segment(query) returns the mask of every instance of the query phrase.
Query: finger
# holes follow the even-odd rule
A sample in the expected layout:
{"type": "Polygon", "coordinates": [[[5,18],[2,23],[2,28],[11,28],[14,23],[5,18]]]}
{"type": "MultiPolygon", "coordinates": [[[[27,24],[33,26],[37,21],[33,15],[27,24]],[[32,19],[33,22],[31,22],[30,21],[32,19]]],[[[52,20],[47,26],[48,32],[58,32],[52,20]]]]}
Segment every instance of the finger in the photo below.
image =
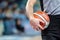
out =
{"type": "Polygon", "coordinates": [[[40,30],[38,26],[32,26],[33,29],[37,31],[39,31],[40,30]]]}
{"type": "Polygon", "coordinates": [[[39,31],[40,31],[39,27],[37,25],[36,30],[39,31]]]}
{"type": "Polygon", "coordinates": [[[44,29],[45,28],[40,25],[38,25],[39,29],[44,30],[44,29]]]}
{"type": "Polygon", "coordinates": [[[37,28],[35,29],[38,31],[41,29],[37,28]]]}
{"type": "Polygon", "coordinates": [[[33,27],[33,29],[39,31],[38,27],[34,26],[36,27],[33,27]]]}
{"type": "Polygon", "coordinates": [[[35,24],[34,23],[30,23],[33,29],[39,31],[41,29],[38,27],[39,23],[35,24]]]}
{"type": "Polygon", "coordinates": [[[39,19],[40,22],[45,23],[43,20],[39,19]]]}

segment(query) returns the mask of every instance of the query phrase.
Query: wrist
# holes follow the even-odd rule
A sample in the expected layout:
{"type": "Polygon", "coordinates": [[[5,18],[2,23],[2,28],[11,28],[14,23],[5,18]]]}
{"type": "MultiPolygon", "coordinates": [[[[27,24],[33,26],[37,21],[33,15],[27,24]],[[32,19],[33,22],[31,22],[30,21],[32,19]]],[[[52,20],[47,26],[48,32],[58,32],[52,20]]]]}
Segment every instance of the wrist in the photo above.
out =
{"type": "Polygon", "coordinates": [[[29,19],[30,20],[34,19],[34,16],[30,16],[29,19]]]}

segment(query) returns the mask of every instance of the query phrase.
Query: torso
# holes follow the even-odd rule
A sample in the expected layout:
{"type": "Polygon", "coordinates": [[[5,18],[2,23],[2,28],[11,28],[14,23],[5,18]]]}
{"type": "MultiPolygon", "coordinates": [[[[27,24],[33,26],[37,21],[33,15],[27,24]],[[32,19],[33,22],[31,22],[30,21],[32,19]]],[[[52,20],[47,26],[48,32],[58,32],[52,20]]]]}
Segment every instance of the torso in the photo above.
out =
{"type": "Polygon", "coordinates": [[[60,12],[60,0],[43,0],[43,5],[44,3],[43,7],[44,5],[44,10],[45,10],[49,13],[47,14],[56,15],[60,14],[59,10],[60,12]]]}

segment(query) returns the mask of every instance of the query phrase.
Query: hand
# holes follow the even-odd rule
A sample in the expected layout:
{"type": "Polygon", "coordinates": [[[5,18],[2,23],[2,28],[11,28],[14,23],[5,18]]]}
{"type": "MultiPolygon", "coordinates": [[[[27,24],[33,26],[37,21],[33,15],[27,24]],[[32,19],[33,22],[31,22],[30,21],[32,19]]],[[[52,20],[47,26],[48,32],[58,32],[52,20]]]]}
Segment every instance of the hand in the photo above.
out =
{"type": "Polygon", "coordinates": [[[30,18],[30,23],[33,28],[34,29],[38,31],[40,30],[44,30],[44,27],[43,27],[38,23],[42,22],[43,23],[45,22],[39,19],[33,18],[31,20],[30,18]]]}

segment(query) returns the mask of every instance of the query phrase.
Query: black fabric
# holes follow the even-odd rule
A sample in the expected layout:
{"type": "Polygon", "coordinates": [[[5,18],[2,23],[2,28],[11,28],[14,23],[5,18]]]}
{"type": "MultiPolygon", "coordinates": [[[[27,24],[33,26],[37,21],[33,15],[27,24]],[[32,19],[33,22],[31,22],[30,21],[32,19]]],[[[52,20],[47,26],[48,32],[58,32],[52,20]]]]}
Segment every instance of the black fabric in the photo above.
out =
{"type": "Polygon", "coordinates": [[[48,27],[49,28],[47,28],[43,31],[42,32],[42,40],[60,40],[60,15],[49,15],[50,19],[50,23],[48,27]]]}
{"type": "Polygon", "coordinates": [[[43,2],[43,0],[40,0],[41,11],[44,11],[43,2]]]}

